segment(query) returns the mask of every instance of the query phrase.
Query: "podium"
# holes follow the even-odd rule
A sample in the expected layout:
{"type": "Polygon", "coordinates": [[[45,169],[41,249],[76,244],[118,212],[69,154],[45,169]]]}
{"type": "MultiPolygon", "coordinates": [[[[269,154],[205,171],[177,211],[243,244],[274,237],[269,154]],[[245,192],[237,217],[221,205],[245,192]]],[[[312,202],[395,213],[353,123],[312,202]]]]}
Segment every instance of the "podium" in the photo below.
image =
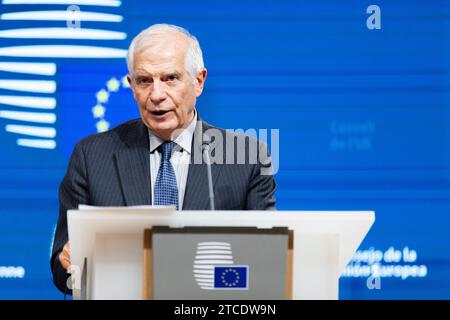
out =
{"type": "MultiPolygon", "coordinates": [[[[372,211],[176,211],[172,208],[138,207],[122,207],[106,208],[82,208],[68,211],[68,230],[71,247],[73,298],[78,299],[143,299],[145,295],[146,270],[144,270],[144,231],[157,227],[168,227],[174,229],[195,227],[208,228],[220,227],[257,228],[263,230],[282,227],[287,228],[292,236],[291,253],[292,272],[291,282],[293,299],[338,299],[339,287],[339,277],[373,224],[376,214],[372,211]]],[[[174,295],[171,299],[181,299],[174,295]]]]}

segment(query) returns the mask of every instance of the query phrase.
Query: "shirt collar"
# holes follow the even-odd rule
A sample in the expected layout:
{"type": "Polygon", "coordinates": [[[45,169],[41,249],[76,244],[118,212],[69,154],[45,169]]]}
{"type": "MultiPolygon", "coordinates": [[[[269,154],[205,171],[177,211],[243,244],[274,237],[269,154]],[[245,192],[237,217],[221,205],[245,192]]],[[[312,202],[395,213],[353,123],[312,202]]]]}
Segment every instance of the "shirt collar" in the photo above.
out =
{"type": "MultiPolygon", "coordinates": [[[[190,154],[191,152],[192,141],[196,126],[197,122],[197,113],[194,108],[194,116],[191,122],[174,141],[178,146],[185,150],[190,154]]],[[[149,139],[150,145],[150,153],[153,153],[160,145],[164,143],[164,140],[163,140],[157,136],[148,128],[149,139]]]]}

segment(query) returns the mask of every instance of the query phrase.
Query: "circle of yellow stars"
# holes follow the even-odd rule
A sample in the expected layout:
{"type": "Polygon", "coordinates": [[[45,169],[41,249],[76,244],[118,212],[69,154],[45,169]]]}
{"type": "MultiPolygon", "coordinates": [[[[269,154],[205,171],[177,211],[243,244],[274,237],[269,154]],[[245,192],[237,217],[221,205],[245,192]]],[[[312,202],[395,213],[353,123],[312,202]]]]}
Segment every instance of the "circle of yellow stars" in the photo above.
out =
{"type": "Polygon", "coordinates": [[[103,132],[109,130],[110,124],[105,118],[106,108],[105,106],[108,102],[111,94],[117,92],[121,87],[126,88],[130,88],[129,84],[127,80],[127,76],[125,75],[119,80],[114,77],[110,79],[106,82],[106,88],[99,90],[96,94],[96,98],[97,102],[95,106],[92,108],[92,112],[94,119],[97,119],[96,126],[97,132],[103,132]]]}
{"type": "Polygon", "coordinates": [[[233,287],[237,285],[239,283],[240,279],[239,273],[234,269],[228,268],[223,271],[221,276],[221,280],[223,284],[229,287],[233,287]],[[234,273],[235,277],[235,279],[234,281],[229,283],[229,282],[225,280],[225,278],[228,273],[234,273]]]}

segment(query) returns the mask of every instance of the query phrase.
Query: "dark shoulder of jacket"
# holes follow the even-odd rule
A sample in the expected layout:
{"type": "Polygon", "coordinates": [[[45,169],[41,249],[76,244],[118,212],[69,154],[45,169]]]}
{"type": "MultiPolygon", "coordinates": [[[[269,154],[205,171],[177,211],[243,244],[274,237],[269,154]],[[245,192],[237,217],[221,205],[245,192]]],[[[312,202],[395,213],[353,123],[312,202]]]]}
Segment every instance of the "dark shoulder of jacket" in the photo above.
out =
{"type": "Polygon", "coordinates": [[[84,150],[95,150],[98,148],[103,149],[107,146],[111,147],[111,151],[120,148],[126,144],[126,141],[132,133],[144,126],[141,119],[137,118],[125,122],[107,131],[90,135],[84,138],[77,142],[77,145],[84,150]]]}

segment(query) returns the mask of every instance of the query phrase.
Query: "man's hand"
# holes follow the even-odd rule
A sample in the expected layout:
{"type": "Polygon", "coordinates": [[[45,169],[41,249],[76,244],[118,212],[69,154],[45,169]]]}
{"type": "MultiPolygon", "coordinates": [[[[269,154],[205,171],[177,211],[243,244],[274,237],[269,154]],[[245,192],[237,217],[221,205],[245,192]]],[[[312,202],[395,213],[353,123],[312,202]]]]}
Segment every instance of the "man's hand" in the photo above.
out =
{"type": "Polygon", "coordinates": [[[71,266],[70,253],[70,243],[68,242],[64,245],[63,249],[59,255],[59,260],[64,269],[66,269],[66,270],[71,266]]]}

